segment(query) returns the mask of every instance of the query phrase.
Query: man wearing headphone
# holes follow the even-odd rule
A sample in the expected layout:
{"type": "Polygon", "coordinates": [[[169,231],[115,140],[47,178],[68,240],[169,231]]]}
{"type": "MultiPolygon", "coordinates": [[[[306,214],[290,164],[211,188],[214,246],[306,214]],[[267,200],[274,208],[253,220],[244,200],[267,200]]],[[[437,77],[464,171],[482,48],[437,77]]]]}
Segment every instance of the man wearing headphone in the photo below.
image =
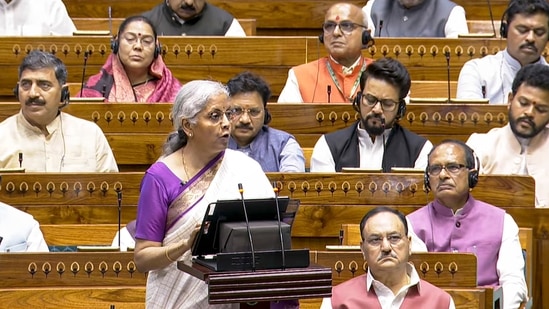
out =
{"type": "Polygon", "coordinates": [[[259,162],[264,172],[305,172],[305,160],[302,149],[293,136],[285,132],[267,126],[271,120],[271,116],[267,108],[267,103],[270,97],[271,92],[266,82],[259,76],[249,72],[244,72],[230,79],[227,85],[231,98],[231,106],[234,111],[234,117],[232,121],[231,136],[228,147],[245,153],[259,162]]]}
{"type": "Polygon", "coordinates": [[[233,17],[230,13],[203,0],[165,0],[151,10],[141,14],[151,20],[157,33],[162,36],[186,36],[190,35],[197,36],[216,36],[239,37],[245,37],[246,35],[244,30],[236,18],[233,17]]]}
{"type": "Polygon", "coordinates": [[[379,37],[437,37],[458,38],[458,34],[469,34],[466,17],[464,8],[449,0],[401,0],[395,1],[369,0],[363,9],[364,13],[369,19],[369,24],[372,36],[379,37]]]}
{"type": "Polygon", "coordinates": [[[507,104],[507,94],[511,91],[511,85],[516,74],[520,68],[528,64],[537,63],[548,65],[542,54],[549,39],[549,3],[545,0],[512,0],[503,15],[501,21],[500,34],[502,38],[506,38],[506,49],[495,54],[476,59],[470,60],[464,64],[459,76],[456,95],[458,99],[489,99],[490,104],[507,104]]]}
{"type": "Polygon", "coordinates": [[[549,207],[549,165],[547,161],[547,155],[549,151],[549,86],[549,66],[540,64],[532,64],[524,67],[518,72],[512,86],[512,90],[508,95],[508,124],[503,127],[491,129],[488,133],[474,133],[469,137],[467,144],[474,149],[480,159],[481,173],[490,174],[531,175],[535,180],[535,187],[536,207],[549,207]]]}
{"type": "Polygon", "coordinates": [[[424,176],[426,190],[433,190],[434,201],[407,216],[411,223],[416,234],[426,245],[429,252],[471,252],[477,256],[477,286],[503,286],[503,309],[517,309],[527,298],[527,290],[524,275],[524,260],[518,236],[518,227],[513,218],[502,209],[474,199],[470,192],[478,182],[478,174],[479,162],[472,149],[459,140],[444,140],[428,154],[428,164],[424,176]]]}
{"type": "Polygon", "coordinates": [[[346,3],[339,3],[330,7],[325,16],[324,22],[322,26],[323,32],[319,37],[319,41],[323,44],[330,55],[305,64],[294,67],[289,70],[287,81],[278,99],[278,103],[339,103],[352,102],[358,92],[359,80],[365,69],[373,60],[362,57],[362,49],[374,43],[367,29],[367,19],[359,6],[346,3]]]}
{"type": "Polygon", "coordinates": [[[398,120],[404,116],[406,108],[405,98],[409,91],[411,83],[408,71],[399,61],[388,58],[382,58],[369,65],[360,79],[360,91],[354,100],[353,107],[360,114],[360,118],[355,124],[343,129],[321,136],[315,145],[311,160],[311,172],[339,172],[345,167],[372,169],[381,169],[385,172],[390,172],[393,167],[419,168],[424,169],[427,164],[427,153],[432,149],[432,143],[426,139],[400,126],[398,120]]]}
{"type": "Polygon", "coordinates": [[[75,117],[61,111],[69,102],[70,96],[66,82],[67,78],[67,70],[62,61],[53,55],[39,50],[33,50],[25,57],[19,68],[19,81],[14,89],[14,93],[21,105],[21,109],[19,113],[8,118],[0,123],[0,139],[4,147],[0,147],[0,168],[22,168],[29,172],[118,172],[118,168],[110,146],[102,131],[95,123],[75,117]]]}

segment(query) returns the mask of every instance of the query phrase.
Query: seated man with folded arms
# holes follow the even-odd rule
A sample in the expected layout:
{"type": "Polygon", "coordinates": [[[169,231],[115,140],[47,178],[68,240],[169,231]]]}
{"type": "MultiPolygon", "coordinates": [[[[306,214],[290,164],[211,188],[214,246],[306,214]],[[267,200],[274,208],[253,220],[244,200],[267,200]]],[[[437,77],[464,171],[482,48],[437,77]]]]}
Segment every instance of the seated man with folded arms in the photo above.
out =
{"type": "Polygon", "coordinates": [[[488,133],[474,133],[468,139],[467,144],[474,149],[480,161],[480,173],[485,174],[531,175],[535,180],[536,207],[549,207],[549,164],[546,159],[549,152],[549,86],[549,66],[541,64],[532,64],[524,67],[519,71],[513,83],[511,91],[508,95],[508,124],[503,127],[491,129],[488,133]]]}
{"type": "Polygon", "coordinates": [[[425,173],[425,188],[434,192],[434,201],[407,216],[411,223],[416,234],[426,245],[429,252],[473,252],[477,258],[477,286],[503,286],[503,309],[519,308],[522,301],[527,301],[527,291],[524,274],[524,260],[518,236],[518,227],[513,218],[502,209],[474,199],[470,192],[478,182],[478,161],[472,149],[459,140],[444,140],[428,154],[428,166],[425,173]]]}
{"type": "Polygon", "coordinates": [[[500,32],[502,37],[506,39],[506,48],[493,55],[489,55],[467,61],[461,69],[458,81],[456,98],[461,99],[473,99],[488,98],[490,104],[506,104],[513,80],[519,69],[527,64],[538,63],[548,65],[543,54],[549,38],[549,3],[545,0],[512,0],[503,16],[500,32]]]}
{"type": "Polygon", "coordinates": [[[5,252],[48,252],[49,250],[39,226],[39,223],[29,214],[4,203],[0,202],[0,253],[5,252]]]}
{"type": "Polygon", "coordinates": [[[469,34],[465,11],[463,7],[450,0],[397,0],[390,1],[382,0],[369,0],[363,10],[365,14],[369,18],[368,23],[372,36],[379,37],[437,37],[458,38],[458,34],[469,34]]]}
{"type": "Polygon", "coordinates": [[[340,172],[343,167],[358,167],[366,169],[381,169],[385,172],[390,172],[392,167],[420,168],[424,169],[427,165],[427,154],[432,148],[431,142],[399,125],[398,120],[404,116],[406,108],[405,98],[409,91],[411,83],[408,71],[399,61],[388,58],[383,58],[369,65],[360,79],[360,90],[353,103],[354,109],[360,113],[360,119],[348,127],[328,134],[322,135],[314,147],[311,162],[311,172],[340,172]]]}
{"type": "Polygon", "coordinates": [[[324,299],[320,309],[402,308],[456,308],[453,300],[447,292],[421,279],[413,265],[408,262],[412,249],[412,240],[408,233],[408,226],[406,218],[400,211],[387,207],[378,207],[369,211],[361,220],[360,227],[362,240],[360,245],[364,258],[368,265],[367,274],[355,277],[332,288],[332,297],[324,299]]]}
{"type": "Polygon", "coordinates": [[[287,81],[278,99],[278,103],[352,103],[358,91],[359,80],[367,65],[373,61],[362,56],[362,49],[373,42],[367,29],[367,19],[360,7],[347,3],[337,3],[330,7],[325,16],[323,26],[323,33],[319,36],[320,41],[325,47],[330,55],[305,64],[294,67],[289,70],[287,81]]]}
{"type": "Polygon", "coordinates": [[[242,72],[228,81],[227,86],[230,94],[231,106],[234,110],[230,137],[228,148],[240,151],[255,159],[261,166],[264,172],[305,172],[305,160],[302,149],[293,136],[286,132],[269,127],[268,125],[271,120],[271,115],[266,107],[271,94],[269,86],[261,77],[250,72],[242,72]]]}
{"type": "Polygon", "coordinates": [[[228,12],[203,0],[162,0],[162,3],[156,6],[151,10],[141,14],[151,20],[157,32],[160,36],[214,36],[243,37],[247,35],[237,19],[228,12]]]}
{"type": "Polygon", "coordinates": [[[4,146],[0,148],[0,168],[23,168],[28,172],[118,172],[118,168],[111,149],[105,136],[97,124],[60,111],[68,104],[70,95],[68,89],[66,67],[60,59],[49,53],[33,50],[25,57],[19,68],[19,81],[14,90],[21,106],[20,112],[6,119],[0,123],[0,139],[4,146]]]}

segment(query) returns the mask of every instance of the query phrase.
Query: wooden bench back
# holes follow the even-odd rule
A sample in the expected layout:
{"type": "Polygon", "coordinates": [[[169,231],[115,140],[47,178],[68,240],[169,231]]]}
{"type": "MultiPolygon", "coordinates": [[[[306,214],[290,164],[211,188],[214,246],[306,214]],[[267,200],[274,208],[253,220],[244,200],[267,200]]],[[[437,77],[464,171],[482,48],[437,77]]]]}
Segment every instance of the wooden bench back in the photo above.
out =
{"type": "MultiPolygon", "coordinates": [[[[291,67],[312,61],[327,55],[326,49],[322,46],[315,35],[305,37],[255,37],[237,38],[215,37],[161,37],[163,59],[172,72],[182,83],[197,79],[212,79],[224,82],[242,71],[249,70],[261,75],[267,80],[271,87],[274,100],[278,97],[286,81],[288,72],[291,67]]],[[[378,38],[375,45],[362,51],[366,57],[377,59],[384,57],[396,58],[407,67],[413,80],[430,80],[447,81],[447,61],[444,52],[450,52],[450,79],[456,82],[461,68],[466,61],[495,53],[505,48],[505,41],[497,39],[458,39],[378,38]]],[[[86,78],[99,72],[110,51],[110,36],[76,37],[0,37],[0,67],[6,70],[0,79],[0,98],[13,98],[12,88],[17,84],[17,69],[25,55],[31,50],[39,49],[56,53],[66,65],[68,70],[68,82],[78,83],[82,80],[83,56],[86,50],[89,54],[86,71],[86,78]]]]}

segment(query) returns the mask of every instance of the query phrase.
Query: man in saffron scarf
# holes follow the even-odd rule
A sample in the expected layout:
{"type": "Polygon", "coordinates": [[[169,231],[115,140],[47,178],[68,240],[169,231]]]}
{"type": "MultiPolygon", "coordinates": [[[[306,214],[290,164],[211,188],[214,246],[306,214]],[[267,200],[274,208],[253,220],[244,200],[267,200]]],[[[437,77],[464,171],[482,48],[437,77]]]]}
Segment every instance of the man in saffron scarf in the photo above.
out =
{"type": "Polygon", "coordinates": [[[147,308],[238,308],[238,304],[218,305],[209,305],[206,283],[188,274],[178,270],[176,261],[181,260],[191,263],[191,246],[205,213],[208,204],[223,199],[240,199],[238,184],[242,182],[244,190],[244,198],[274,197],[273,189],[258,163],[241,152],[226,149],[229,140],[231,111],[227,89],[221,83],[210,81],[191,81],[183,86],[177,96],[172,110],[174,125],[177,132],[172,134],[165,145],[164,154],[146,173],[142,181],[137,214],[136,232],[135,261],[139,271],[148,272],[146,302],[147,308]]]}
{"type": "Polygon", "coordinates": [[[89,78],[83,89],[78,95],[82,97],[103,97],[108,102],[172,102],[181,86],[180,82],[174,77],[163,61],[160,54],[161,49],[157,39],[157,33],[149,20],[142,16],[133,16],[124,20],[119,29],[118,35],[112,42],[112,52],[99,73],[89,78]]]}

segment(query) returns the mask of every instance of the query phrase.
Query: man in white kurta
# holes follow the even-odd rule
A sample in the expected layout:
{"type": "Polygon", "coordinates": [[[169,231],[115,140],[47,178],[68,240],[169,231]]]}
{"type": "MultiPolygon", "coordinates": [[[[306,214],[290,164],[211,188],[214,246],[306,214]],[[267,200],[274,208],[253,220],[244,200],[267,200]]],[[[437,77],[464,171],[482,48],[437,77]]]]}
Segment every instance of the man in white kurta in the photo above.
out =
{"type": "Polygon", "coordinates": [[[73,22],[69,16],[66,8],[62,0],[0,0],[0,36],[48,36],[52,35],[63,36],[70,36],[77,30],[73,22]]]}
{"type": "Polygon", "coordinates": [[[68,104],[70,95],[66,84],[67,72],[65,65],[55,56],[46,52],[34,50],[26,56],[19,68],[19,80],[14,92],[21,105],[21,111],[0,123],[0,139],[4,147],[0,147],[0,168],[23,168],[28,172],[118,172],[118,168],[111,149],[100,128],[94,123],[61,112],[62,108],[68,104]]]}
{"type": "Polygon", "coordinates": [[[49,252],[48,247],[45,241],[38,222],[31,215],[6,204],[0,202],[0,252],[49,252]]]}
{"type": "Polygon", "coordinates": [[[549,207],[549,163],[546,158],[549,153],[549,108],[549,66],[538,64],[526,66],[519,71],[513,84],[512,91],[509,95],[508,112],[509,123],[501,128],[495,128],[484,134],[475,133],[470,136],[467,143],[476,153],[480,161],[480,173],[488,174],[531,175],[535,180],[536,207],[549,207]]]}
{"type": "Polygon", "coordinates": [[[547,64],[542,54],[548,41],[549,31],[549,4],[542,0],[533,1],[512,1],[505,14],[503,37],[506,37],[506,49],[496,54],[470,60],[464,64],[459,75],[456,98],[461,99],[489,99],[490,104],[507,104],[507,94],[511,91],[511,85],[519,69],[528,64],[538,63],[547,64]]]}

